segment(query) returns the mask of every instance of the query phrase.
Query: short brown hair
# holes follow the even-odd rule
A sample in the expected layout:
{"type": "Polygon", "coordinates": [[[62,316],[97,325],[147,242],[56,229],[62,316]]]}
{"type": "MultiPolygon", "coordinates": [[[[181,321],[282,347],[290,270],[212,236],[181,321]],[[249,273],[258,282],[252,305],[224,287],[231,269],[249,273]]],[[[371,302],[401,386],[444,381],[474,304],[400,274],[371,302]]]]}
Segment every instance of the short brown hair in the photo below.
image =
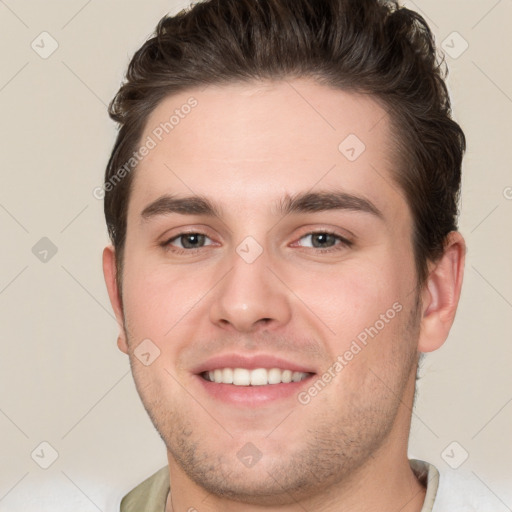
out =
{"type": "MultiPolygon", "coordinates": [[[[391,120],[397,164],[393,178],[404,194],[413,216],[413,246],[419,285],[427,278],[427,261],[436,261],[442,254],[447,234],[457,228],[462,159],[465,148],[465,136],[459,125],[452,119],[450,99],[444,80],[448,72],[443,59],[437,54],[433,35],[424,19],[417,13],[401,6],[396,1],[374,0],[205,0],[173,16],[167,16],[160,20],[155,33],[135,54],[129,65],[125,81],[109,106],[109,114],[119,125],[119,132],[106,169],[105,183],[109,182],[129,159],[139,144],[149,115],[165,97],[200,85],[310,77],[321,84],[347,91],[369,94],[387,110],[391,120]]],[[[123,255],[126,233],[128,204],[133,173],[129,174],[105,192],[104,209],[109,234],[115,248],[118,282],[121,287],[123,255]]]]}

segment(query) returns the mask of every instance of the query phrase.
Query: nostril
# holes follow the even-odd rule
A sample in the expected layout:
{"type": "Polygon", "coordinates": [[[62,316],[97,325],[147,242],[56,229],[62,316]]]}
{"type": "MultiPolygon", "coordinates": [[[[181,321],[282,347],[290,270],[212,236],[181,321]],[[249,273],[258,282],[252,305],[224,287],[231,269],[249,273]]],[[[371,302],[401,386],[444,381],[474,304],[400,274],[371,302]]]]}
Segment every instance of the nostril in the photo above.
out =
{"type": "Polygon", "coordinates": [[[272,321],[272,319],[270,318],[260,318],[255,324],[255,326],[268,326],[272,321]]]}

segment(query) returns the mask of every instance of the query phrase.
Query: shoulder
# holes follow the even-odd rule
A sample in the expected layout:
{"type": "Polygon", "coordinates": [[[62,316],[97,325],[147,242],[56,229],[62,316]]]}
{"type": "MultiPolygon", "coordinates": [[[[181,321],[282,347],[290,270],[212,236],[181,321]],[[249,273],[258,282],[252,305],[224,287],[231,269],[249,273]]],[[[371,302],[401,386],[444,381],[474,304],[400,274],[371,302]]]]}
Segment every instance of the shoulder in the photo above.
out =
{"type": "Polygon", "coordinates": [[[454,510],[462,510],[465,512],[494,512],[503,508],[503,503],[490,489],[486,484],[472,473],[456,471],[456,470],[440,471],[439,484],[434,507],[432,512],[451,512],[454,510]]]}
{"type": "Polygon", "coordinates": [[[169,475],[169,467],[165,466],[145,480],[125,495],[120,504],[120,512],[163,512],[165,508],[165,503],[170,486],[169,475]]]}

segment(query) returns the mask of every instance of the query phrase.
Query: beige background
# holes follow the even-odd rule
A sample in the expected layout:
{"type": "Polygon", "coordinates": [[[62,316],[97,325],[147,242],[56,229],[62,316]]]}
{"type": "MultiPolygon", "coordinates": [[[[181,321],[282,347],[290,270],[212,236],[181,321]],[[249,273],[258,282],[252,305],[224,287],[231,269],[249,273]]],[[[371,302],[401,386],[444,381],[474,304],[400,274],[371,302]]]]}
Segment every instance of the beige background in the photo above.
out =
{"type": "MultiPolygon", "coordinates": [[[[115,511],[123,494],[166,463],[164,446],[146,415],[136,393],[126,357],[116,347],[117,325],[113,318],[101,271],[101,250],[108,241],[100,201],[94,198],[91,191],[100,184],[115,134],[114,124],[107,118],[106,105],[117,90],[131,55],[150,34],[162,15],[184,8],[188,2],[162,1],[69,0],[58,2],[0,0],[1,67],[0,92],[2,154],[1,159],[0,222],[2,237],[2,263],[0,267],[1,348],[0,369],[0,511],[115,511]],[[57,247],[57,253],[43,263],[31,250],[45,236],[57,247]],[[49,36],[38,36],[45,30],[58,42],[58,49],[45,60],[30,47],[34,39],[40,53],[51,48],[49,36]],[[39,465],[51,462],[52,449],[42,443],[47,441],[59,455],[47,470],[39,465]]],[[[469,150],[465,158],[461,226],[469,247],[462,303],[451,335],[445,346],[425,359],[411,434],[410,455],[431,461],[444,473],[468,451],[469,457],[455,472],[464,472],[474,481],[472,485],[488,495],[496,512],[512,510],[512,374],[511,370],[512,284],[512,183],[511,160],[512,76],[510,59],[512,7],[511,0],[465,1],[418,0],[406,4],[424,14],[435,33],[438,45],[446,44],[455,116],[467,134],[469,150]],[[464,44],[454,30],[470,45],[459,57],[464,44]]]]}

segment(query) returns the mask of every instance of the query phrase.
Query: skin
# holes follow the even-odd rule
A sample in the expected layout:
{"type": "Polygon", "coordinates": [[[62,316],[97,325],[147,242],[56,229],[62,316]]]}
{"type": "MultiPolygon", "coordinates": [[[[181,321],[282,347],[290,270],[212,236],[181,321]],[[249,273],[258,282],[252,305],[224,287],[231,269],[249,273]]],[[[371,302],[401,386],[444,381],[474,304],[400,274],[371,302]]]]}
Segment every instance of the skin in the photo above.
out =
{"type": "Polygon", "coordinates": [[[146,156],[136,169],[129,204],[121,302],[115,274],[114,248],[108,245],[103,252],[104,275],[112,305],[121,326],[118,347],[129,355],[137,390],[167,449],[172,491],[166,510],[243,511],[421,511],[425,492],[410,468],[406,455],[418,353],[435,350],[444,343],[454,319],[462,281],[465,246],[460,233],[450,233],[442,259],[429,265],[429,279],[419,289],[412,250],[412,218],[403,195],[390,174],[396,159],[392,153],[388,115],[371,97],[335,90],[302,78],[288,81],[224,85],[190,90],[163,100],[149,118],[143,140],[193,95],[199,104],[146,156]],[[305,406],[294,396],[263,406],[232,406],[207,395],[191,369],[218,353],[273,354],[314,368],[319,377],[349,348],[352,341],[398,301],[403,309],[305,406]],[[383,215],[343,209],[279,214],[276,205],[288,195],[337,190],[369,200],[383,215]],[[178,196],[200,195],[217,204],[221,217],[172,213],[141,221],[143,208],[166,192],[178,196]],[[356,134],[367,148],[355,161],[349,161],[337,148],[348,134],[356,134]],[[147,367],[134,356],[135,347],[149,337],[161,354],[147,367]],[[250,265],[235,250],[248,235],[255,239],[263,251],[250,265]],[[206,234],[205,245],[179,251],[182,231],[206,234]],[[253,467],[247,468],[236,455],[249,442],[263,455],[253,467]],[[309,233],[328,231],[351,241],[347,246],[335,237],[321,243],[309,233]],[[159,244],[174,239],[166,249],[159,244]]]}

